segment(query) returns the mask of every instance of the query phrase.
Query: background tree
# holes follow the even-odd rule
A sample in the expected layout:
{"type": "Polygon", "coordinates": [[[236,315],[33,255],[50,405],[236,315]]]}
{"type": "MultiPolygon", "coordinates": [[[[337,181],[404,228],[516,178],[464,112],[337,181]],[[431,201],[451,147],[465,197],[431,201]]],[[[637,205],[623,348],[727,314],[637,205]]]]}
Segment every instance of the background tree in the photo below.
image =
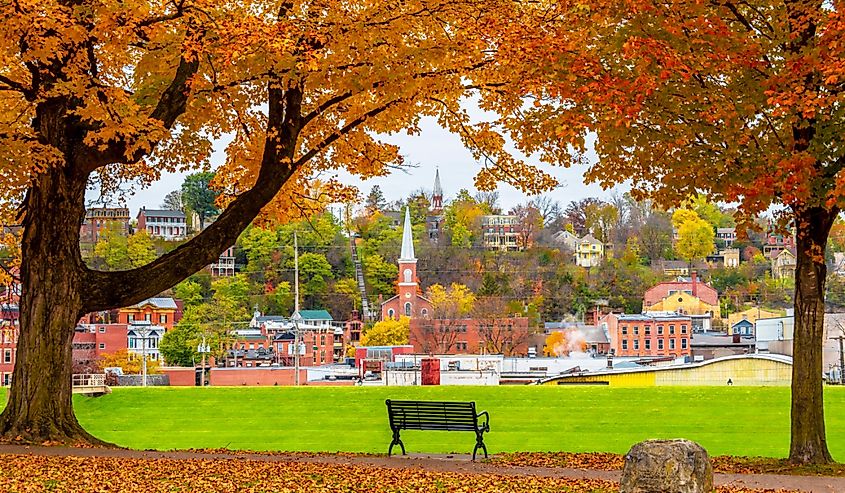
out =
{"type": "Polygon", "coordinates": [[[591,203],[586,205],[584,212],[585,218],[585,226],[588,231],[592,233],[594,237],[603,243],[609,244],[613,228],[617,225],[619,212],[616,207],[608,203],[591,203]]]}
{"type": "MultiPolygon", "coordinates": [[[[102,354],[97,363],[100,372],[107,368],[120,367],[124,374],[141,374],[143,371],[143,362],[144,358],[140,355],[132,353],[125,349],[122,349],[113,353],[102,354]]],[[[147,355],[147,374],[161,374],[159,361],[151,359],[150,355],[147,355]]]]}
{"type": "Polygon", "coordinates": [[[587,224],[587,216],[586,212],[589,207],[602,204],[604,202],[596,198],[591,197],[576,201],[571,201],[566,207],[563,212],[563,217],[565,222],[572,225],[574,233],[581,237],[589,232],[587,224]]]}
{"type": "Polygon", "coordinates": [[[478,191],[473,197],[477,205],[480,207],[484,214],[493,215],[501,214],[502,209],[499,203],[500,195],[498,191],[478,191]]]}
{"type": "MultiPolygon", "coordinates": [[[[830,229],[844,203],[845,149],[842,106],[845,101],[842,6],[841,2],[675,2],[647,4],[604,1],[581,10],[563,2],[555,6],[556,25],[542,41],[517,31],[503,47],[514,55],[510,70],[538,95],[536,106],[518,111],[509,98],[499,98],[488,107],[508,107],[524,115],[517,146],[530,149],[541,135],[554,133],[559,139],[541,151],[539,158],[558,162],[585,158],[589,136],[595,136],[596,158],[587,173],[589,179],[608,185],[630,180],[637,197],[647,196],[668,208],[702,191],[714,202],[738,203],[737,220],[747,223],[775,203],[795,225],[798,255],[794,298],[795,332],[791,418],[790,460],[797,463],[831,462],[825,439],[822,385],[822,351],[826,268],[823,256],[830,229]]],[[[519,24],[530,25],[531,19],[520,19],[519,24]]]]}
{"type": "Polygon", "coordinates": [[[216,205],[216,200],[219,193],[209,186],[215,177],[215,172],[206,171],[189,174],[183,182],[181,191],[182,199],[186,208],[197,214],[199,221],[199,229],[201,232],[204,228],[205,219],[218,213],[218,209],[216,205]]]}
{"type": "Polygon", "coordinates": [[[409,341],[409,318],[401,316],[399,320],[387,320],[379,321],[371,327],[364,330],[361,337],[361,346],[384,346],[407,345],[409,341]]]}
{"type": "Polygon", "coordinates": [[[540,195],[530,200],[530,205],[534,207],[539,213],[542,218],[544,228],[550,228],[559,221],[562,211],[560,203],[545,195],[540,195]]]}
{"type": "Polygon", "coordinates": [[[134,233],[128,237],[126,246],[129,265],[133,268],[140,267],[149,263],[156,259],[156,250],[152,240],[146,230],[141,230],[134,233]]]}
{"type": "Polygon", "coordinates": [[[426,296],[431,302],[432,308],[428,316],[424,318],[416,325],[414,335],[416,340],[420,342],[423,352],[435,354],[447,353],[452,350],[463,332],[460,328],[466,325],[466,319],[469,315],[475,302],[475,296],[464,284],[454,283],[447,288],[437,284],[431,285],[426,291],[426,296]]]}
{"type": "Polygon", "coordinates": [[[543,217],[538,209],[529,203],[517,205],[509,213],[517,217],[518,239],[520,247],[524,249],[529,247],[532,243],[535,237],[543,226],[543,217]]]}
{"type": "Polygon", "coordinates": [[[694,211],[689,211],[685,209],[678,209],[673,216],[673,223],[678,216],[678,239],[675,246],[675,251],[680,257],[688,262],[691,270],[694,261],[703,259],[708,255],[713,252],[714,246],[714,238],[715,234],[712,225],[699,217],[694,211]]]}
{"type": "Polygon", "coordinates": [[[178,190],[174,190],[166,194],[161,205],[162,209],[167,210],[184,212],[185,208],[183,201],[182,194],[182,190],[180,189],[178,190]]]}
{"type": "Polygon", "coordinates": [[[509,317],[513,315],[504,297],[480,297],[475,300],[471,312],[471,318],[478,323],[479,334],[486,350],[491,354],[502,354],[508,356],[514,355],[517,348],[528,341],[532,333],[527,327],[523,328],[515,325],[513,320],[509,317]]]}
{"type": "Polygon", "coordinates": [[[378,212],[384,211],[387,204],[387,202],[379,185],[374,185],[372,188],[365,201],[365,214],[369,216],[378,212]]]}
{"type": "Polygon", "coordinates": [[[445,234],[449,237],[451,246],[467,248],[481,241],[481,216],[485,215],[485,210],[474,198],[470,196],[467,190],[461,189],[455,199],[444,208],[444,226],[445,234]]]}
{"type": "Polygon", "coordinates": [[[130,262],[128,248],[128,239],[125,232],[118,222],[109,222],[100,234],[97,242],[94,247],[94,262],[98,267],[110,270],[120,270],[129,268],[130,262]]]}

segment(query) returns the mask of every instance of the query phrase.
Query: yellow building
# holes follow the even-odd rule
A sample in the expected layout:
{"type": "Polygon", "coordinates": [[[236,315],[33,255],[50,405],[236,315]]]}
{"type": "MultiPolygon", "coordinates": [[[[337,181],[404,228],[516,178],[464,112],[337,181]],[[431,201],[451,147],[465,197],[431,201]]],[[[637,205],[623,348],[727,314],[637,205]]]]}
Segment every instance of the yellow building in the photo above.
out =
{"type": "Polygon", "coordinates": [[[727,318],[727,326],[730,334],[730,328],[740,321],[743,320],[747,320],[753,324],[759,319],[771,318],[775,318],[783,316],[783,312],[767,310],[759,308],[751,308],[743,311],[729,314],[727,318]]]}
{"type": "Polygon", "coordinates": [[[574,254],[576,265],[583,267],[592,267],[600,265],[605,252],[604,244],[589,233],[582,238],[577,240],[576,247],[574,254]]]}
{"type": "Polygon", "coordinates": [[[714,319],[721,319],[720,310],[718,304],[710,304],[704,301],[700,298],[684,291],[679,291],[671,294],[665,297],[656,303],[649,306],[644,306],[644,312],[676,312],[688,315],[710,315],[714,319]]]}
{"type": "Polygon", "coordinates": [[[774,354],[750,354],[746,355],[729,356],[696,363],[673,366],[636,368],[611,369],[557,376],[541,381],[545,385],[576,385],[591,384],[618,387],[687,386],[726,386],[730,379],[731,385],[744,386],[787,386],[791,384],[792,364],[792,357],[774,354]]]}

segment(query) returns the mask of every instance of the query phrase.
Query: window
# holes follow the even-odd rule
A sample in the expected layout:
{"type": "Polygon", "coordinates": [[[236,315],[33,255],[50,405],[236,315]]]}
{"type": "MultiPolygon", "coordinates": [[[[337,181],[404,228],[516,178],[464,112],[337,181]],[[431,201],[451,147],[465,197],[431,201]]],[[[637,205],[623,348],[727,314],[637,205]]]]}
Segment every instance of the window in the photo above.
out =
{"type": "Polygon", "coordinates": [[[622,348],[623,350],[627,350],[628,348],[628,341],[626,340],[622,340],[622,348]]]}
{"type": "Polygon", "coordinates": [[[421,309],[421,315],[424,317],[428,316],[428,310],[426,308],[422,308],[424,309],[421,309]]]}
{"type": "Polygon", "coordinates": [[[669,333],[670,335],[674,335],[675,333],[675,325],[669,325],[669,333]]]}
{"type": "Polygon", "coordinates": [[[250,343],[249,345],[249,349],[254,351],[255,347],[254,343],[250,343]]]}
{"type": "Polygon", "coordinates": [[[686,338],[682,338],[681,340],[682,346],[681,344],[682,349],[687,349],[687,340],[686,338]]]}
{"type": "Polygon", "coordinates": [[[663,335],[664,330],[662,325],[658,325],[657,328],[657,334],[659,335],[663,335]]]}
{"type": "Polygon", "coordinates": [[[325,345],[325,335],[321,335],[320,340],[320,345],[325,345]]]}
{"type": "Polygon", "coordinates": [[[681,325],[681,334],[686,334],[687,332],[687,326],[685,325],[681,325]]]}
{"type": "Polygon", "coordinates": [[[4,352],[3,358],[3,362],[8,364],[12,362],[12,350],[10,349],[5,349],[4,352]]]}
{"type": "Polygon", "coordinates": [[[392,309],[388,309],[387,313],[389,318],[393,319],[395,314],[395,311],[392,309]]]}
{"type": "Polygon", "coordinates": [[[633,329],[633,335],[638,335],[639,333],[639,328],[638,326],[634,326],[633,329]]]}
{"type": "Polygon", "coordinates": [[[639,340],[636,340],[636,338],[633,342],[633,348],[634,350],[638,350],[639,348],[639,340]]]}
{"type": "Polygon", "coordinates": [[[644,329],[644,334],[647,336],[649,336],[651,332],[650,327],[651,326],[645,326],[644,329]]]}
{"type": "Polygon", "coordinates": [[[104,333],[106,332],[106,328],[104,327],[99,327],[99,333],[104,333]]]}
{"type": "Polygon", "coordinates": [[[627,335],[628,333],[627,328],[628,327],[623,325],[621,328],[621,334],[623,335],[627,335]]]}
{"type": "Polygon", "coordinates": [[[663,339],[659,339],[658,342],[658,350],[663,350],[664,348],[664,341],[663,339]]]}
{"type": "Polygon", "coordinates": [[[127,323],[131,323],[134,322],[135,318],[134,314],[127,314],[127,323]]]}
{"type": "Polygon", "coordinates": [[[167,322],[167,315],[165,314],[161,314],[159,317],[159,323],[164,324],[168,323],[167,322]]]}
{"type": "Polygon", "coordinates": [[[404,309],[405,315],[410,317],[411,315],[411,310],[412,306],[410,302],[406,302],[404,306],[404,309]]]}
{"type": "Polygon", "coordinates": [[[674,339],[670,339],[669,342],[670,346],[669,346],[671,350],[677,349],[676,348],[676,340],[674,339]]]}
{"type": "MultiPolygon", "coordinates": [[[[644,347],[646,350],[650,350],[651,349],[650,340],[648,339],[647,338],[644,342],[644,347]]],[[[660,342],[662,342],[661,340],[660,342]]]]}
{"type": "Polygon", "coordinates": [[[146,313],[144,316],[145,321],[151,322],[152,318],[152,314],[150,313],[146,313]]]}
{"type": "Polygon", "coordinates": [[[99,349],[101,350],[105,349],[106,346],[105,343],[99,343],[99,349]]]}
{"type": "Polygon", "coordinates": [[[411,269],[405,269],[403,273],[404,281],[406,283],[411,283],[413,282],[411,269]]]}
{"type": "Polygon", "coordinates": [[[11,381],[12,373],[5,373],[3,376],[3,384],[4,386],[8,386],[11,385],[11,381]]]}

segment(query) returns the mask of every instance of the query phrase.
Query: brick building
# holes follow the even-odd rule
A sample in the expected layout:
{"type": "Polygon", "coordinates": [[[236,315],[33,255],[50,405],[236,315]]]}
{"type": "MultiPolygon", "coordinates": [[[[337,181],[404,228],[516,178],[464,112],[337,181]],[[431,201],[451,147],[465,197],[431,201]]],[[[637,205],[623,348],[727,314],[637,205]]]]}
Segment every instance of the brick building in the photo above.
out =
{"type": "Polygon", "coordinates": [[[611,349],[616,356],[629,356],[652,357],[666,356],[679,357],[691,355],[692,319],[688,316],[675,313],[658,314],[609,314],[601,319],[600,325],[610,336],[611,349]]]}
{"type": "Polygon", "coordinates": [[[138,225],[138,230],[146,230],[151,237],[160,238],[171,241],[185,239],[187,234],[187,226],[186,217],[184,213],[180,211],[164,210],[148,210],[142,207],[137,217],[138,225]]]}
{"type": "Polygon", "coordinates": [[[160,297],[158,298],[150,298],[138,304],[118,310],[116,323],[129,325],[137,321],[145,321],[163,327],[167,330],[172,329],[175,324],[179,321],[181,311],[174,298],[160,297]]]}
{"type": "Polygon", "coordinates": [[[128,327],[124,324],[79,324],[75,330],[72,344],[73,360],[76,372],[91,372],[96,370],[97,360],[106,354],[128,349],[128,327]]]}
{"type": "Polygon", "coordinates": [[[117,230],[122,234],[126,236],[130,235],[130,214],[128,208],[107,208],[91,208],[86,210],[86,215],[80,230],[80,241],[83,243],[95,243],[99,240],[101,233],[111,225],[116,225],[117,230]]]}
{"type": "Polygon", "coordinates": [[[504,317],[496,320],[417,318],[410,318],[410,328],[409,341],[417,353],[432,354],[504,354],[510,356],[527,355],[530,336],[528,317],[504,317]]]}

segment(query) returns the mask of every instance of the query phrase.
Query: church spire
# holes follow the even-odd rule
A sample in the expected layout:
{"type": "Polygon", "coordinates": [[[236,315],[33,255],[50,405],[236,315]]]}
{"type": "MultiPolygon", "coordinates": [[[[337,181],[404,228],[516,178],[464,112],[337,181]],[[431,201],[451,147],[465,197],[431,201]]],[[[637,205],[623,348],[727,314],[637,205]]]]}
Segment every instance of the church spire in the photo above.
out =
{"type": "Polygon", "coordinates": [[[439,167],[436,172],[434,187],[432,197],[432,208],[434,212],[438,212],[442,210],[442,205],[443,193],[440,180],[439,171],[439,167]]]}
{"type": "Polygon", "coordinates": [[[403,231],[403,235],[401,253],[399,260],[415,260],[411,222],[409,207],[406,207],[406,211],[403,231]]]}

